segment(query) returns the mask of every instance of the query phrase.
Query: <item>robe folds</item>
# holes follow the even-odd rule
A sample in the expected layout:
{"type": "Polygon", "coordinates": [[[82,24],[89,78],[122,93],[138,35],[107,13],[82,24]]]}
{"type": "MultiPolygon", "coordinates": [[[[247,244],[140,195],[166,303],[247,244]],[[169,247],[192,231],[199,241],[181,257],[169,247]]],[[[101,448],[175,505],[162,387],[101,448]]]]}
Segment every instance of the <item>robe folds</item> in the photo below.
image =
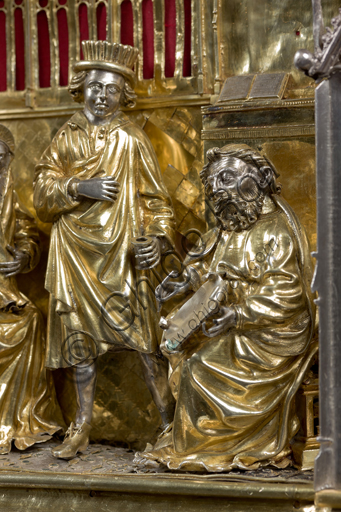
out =
{"type": "MultiPolygon", "coordinates": [[[[45,363],[45,327],[41,313],[18,289],[15,276],[8,278],[0,272],[0,453],[9,453],[12,440],[17,448],[24,449],[34,444],[51,439],[53,433],[61,429],[58,422],[63,422],[55,394],[51,374],[46,374],[45,363]]],[[[38,262],[40,254],[38,233],[33,220],[19,205],[14,191],[11,171],[9,169],[1,178],[0,213],[0,262],[8,262],[14,259],[6,248],[9,244],[26,253],[29,257],[29,262],[24,272],[32,270],[38,262]]]]}
{"type": "Polygon", "coordinates": [[[164,185],[155,153],[145,133],[124,114],[120,112],[108,126],[92,126],[81,111],[75,114],[59,131],[37,165],[34,186],[34,205],[41,220],[53,223],[51,234],[49,255],[45,286],[50,294],[50,307],[48,325],[48,335],[47,366],[52,368],[65,367],[93,358],[109,350],[132,349],[148,353],[155,351],[161,338],[156,310],[152,271],[137,271],[131,242],[134,237],[145,236],[159,237],[164,249],[172,247],[173,242],[174,218],[170,197],[164,185]],[[112,175],[119,183],[120,189],[116,202],[91,200],[86,198],[76,199],[69,194],[69,182],[75,177],[80,180],[112,175]]]}
{"type": "Polygon", "coordinates": [[[296,216],[288,204],[278,196],[274,196],[269,213],[263,214],[251,228],[237,233],[213,229],[204,236],[202,249],[185,262],[202,279],[207,272],[218,272],[225,277],[227,291],[224,305],[234,306],[237,316],[237,325],[218,336],[209,339],[201,332],[193,333],[176,352],[170,353],[164,344],[160,346],[171,362],[170,385],[177,402],[172,429],[159,439],[154,448],[143,453],[143,457],[165,463],[170,469],[226,471],[236,468],[253,470],[269,464],[284,467],[289,464],[290,440],[298,430],[299,424],[295,411],[295,395],[317,349],[315,338],[315,309],[311,292],[312,266],[307,238],[296,216]]]}

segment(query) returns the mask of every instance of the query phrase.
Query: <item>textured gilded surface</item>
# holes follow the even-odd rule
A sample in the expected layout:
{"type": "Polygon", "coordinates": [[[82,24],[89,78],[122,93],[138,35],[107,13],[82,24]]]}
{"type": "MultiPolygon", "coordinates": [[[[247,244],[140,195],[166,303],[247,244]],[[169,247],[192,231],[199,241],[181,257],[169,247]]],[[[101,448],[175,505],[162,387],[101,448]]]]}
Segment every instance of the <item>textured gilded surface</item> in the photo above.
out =
{"type": "Polygon", "coordinates": [[[267,142],[262,145],[264,152],[274,164],[280,175],[279,180],[283,187],[283,197],[287,200],[294,210],[308,234],[311,249],[315,251],[316,245],[316,196],[315,173],[315,148],[313,144],[307,142],[295,140],[296,141],[279,141],[267,142]]]}
{"type": "MultiPolygon", "coordinates": [[[[258,2],[251,0],[232,0],[228,1],[221,1],[220,31],[220,53],[222,77],[245,74],[290,71],[293,75],[295,82],[305,88],[311,82],[293,67],[293,57],[296,51],[303,47],[313,50],[313,36],[311,0],[301,0],[298,8],[296,0],[285,0],[279,3],[269,0],[258,2]]],[[[328,21],[337,13],[339,6],[339,0],[331,0],[324,5],[324,16],[328,21]]]]}

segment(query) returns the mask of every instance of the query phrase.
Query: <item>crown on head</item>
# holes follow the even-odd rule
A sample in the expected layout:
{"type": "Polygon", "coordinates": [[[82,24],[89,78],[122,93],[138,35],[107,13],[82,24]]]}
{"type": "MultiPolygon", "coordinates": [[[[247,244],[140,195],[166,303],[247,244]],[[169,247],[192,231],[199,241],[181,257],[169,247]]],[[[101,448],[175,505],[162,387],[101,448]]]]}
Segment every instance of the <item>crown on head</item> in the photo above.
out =
{"type": "Polygon", "coordinates": [[[139,52],[136,48],[118,43],[112,43],[105,41],[83,41],[82,46],[84,57],[85,59],[75,64],[74,68],[75,72],[93,69],[101,69],[115,72],[121,74],[130,81],[131,85],[134,85],[136,79],[135,74],[132,70],[137,58],[139,52]]]}

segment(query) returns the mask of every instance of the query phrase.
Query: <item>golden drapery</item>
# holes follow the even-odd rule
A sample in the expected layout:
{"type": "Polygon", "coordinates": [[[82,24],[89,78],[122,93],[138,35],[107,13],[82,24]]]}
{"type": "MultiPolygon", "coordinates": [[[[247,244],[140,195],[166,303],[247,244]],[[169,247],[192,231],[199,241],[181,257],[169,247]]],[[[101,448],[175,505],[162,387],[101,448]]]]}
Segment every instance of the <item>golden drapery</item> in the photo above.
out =
{"type": "Polygon", "coordinates": [[[76,114],[60,130],[38,164],[34,187],[34,202],[38,215],[42,220],[53,222],[45,287],[50,293],[47,366],[52,368],[65,367],[78,361],[66,340],[72,332],[82,331],[85,339],[88,333],[95,342],[97,351],[94,356],[103,353],[111,347],[134,349],[148,353],[155,350],[161,337],[158,325],[154,295],[148,272],[136,270],[131,243],[132,238],[144,235],[160,237],[165,248],[172,245],[174,220],[170,197],[165,189],[156,156],[149,140],[142,130],[120,112],[108,126],[97,127],[90,124],[81,111],[76,114]],[[121,184],[117,202],[86,200],[76,201],[68,193],[69,182],[75,175],[79,179],[88,179],[105,175],[112,176],[121,184]]]}
{"type": "MultiPolygon", "coordinates": [[[[41,313],[18,289],[15,277],[6,278],[4,274],[0,274],[0,453],[10,452],[12,439],[17,448],[24,449],[36,443],[49,440],[54,432],[60,429],[58,422],[63,423],[55,394],[51,375],[45,372],[45,329],[41,313]]],[[[18,204],[14,190],[11,170],[7,170],[1,178],[0,215],[0,256],[2,263],[14,259],[5,247],[10,244],[29,255],[29,262],[25,272],[32,270],[37,263],[40,255],[38,234],[34,222],[18,204]]]]}
{"type": "Polygon", "coordinates": [[[313,341],[315,314],[313,299],[310,290],[312,267],[307,238],[290,206],[281,198],[274,196],[274,204],[268,198],[266,202],[267,213],[262,215],[253,227],[240,233],[220,231],[217,227],[204,236],[205,247],[200,256],[187,259],[186,264],[195,269],[200,277],[209,272],[224,272],[229,283],[227,304],[234,305],[237,312],[237,326],[223,335],[211,339],[199,334],[192,335],[185,343],[179,353],[166,353],[171,363],[170,384],[177,402],[172,430],[161,438],[153,449],[144,453],[144,457],[161,461],[172,469],[223,471],[235,468],[252,469],[271,463],[284,468],[289,462],[290,447],[289,442],[298,429],[294,397],[317,347],[313,341]]]}

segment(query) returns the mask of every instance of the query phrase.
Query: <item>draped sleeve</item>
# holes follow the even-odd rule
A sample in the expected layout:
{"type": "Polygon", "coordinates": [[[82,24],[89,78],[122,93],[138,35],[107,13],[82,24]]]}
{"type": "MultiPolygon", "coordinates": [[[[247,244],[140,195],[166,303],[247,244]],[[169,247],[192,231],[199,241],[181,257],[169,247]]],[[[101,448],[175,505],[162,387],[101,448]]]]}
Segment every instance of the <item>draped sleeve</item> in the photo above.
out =
{"type": "Polygon", "coordinates": [[[173,247],[175,223],[174,215],[171,200],[163,181],[160,169],[155,152],[147,136],[141,129],[137,143],[138,159],[139,163],[138,198],[143,215],[144,234],[148,236],[154,236],[162,239],[167,242],[166,247],[173,247]]]}
{"type": "Polygon", "coordinates": [[[73,179],[74,173],[70,172],[70,148],[73,145],[71,128],[66,124],[61,129],[43,154],[39,163],[36,167],[36,172],[33,186],[34,188],[34,204],[38,217],[45,222],[52,222],[60,215],[74,210],[80,203],[71,196],[68,191],[69,183],[73,179]]]}
{"type": "Polygon", "coordinates": [[[14,243],[15,247],[29,256],[29,262],[25,269],[21,271],[24,273],[29,272],[39,263],[41,250],[40,245],[39,235],[35,221],[23,208],[19,203],[15,191],[14,194],[15,209],[16,219],[16,223],[14,237],[14,243]]]}

